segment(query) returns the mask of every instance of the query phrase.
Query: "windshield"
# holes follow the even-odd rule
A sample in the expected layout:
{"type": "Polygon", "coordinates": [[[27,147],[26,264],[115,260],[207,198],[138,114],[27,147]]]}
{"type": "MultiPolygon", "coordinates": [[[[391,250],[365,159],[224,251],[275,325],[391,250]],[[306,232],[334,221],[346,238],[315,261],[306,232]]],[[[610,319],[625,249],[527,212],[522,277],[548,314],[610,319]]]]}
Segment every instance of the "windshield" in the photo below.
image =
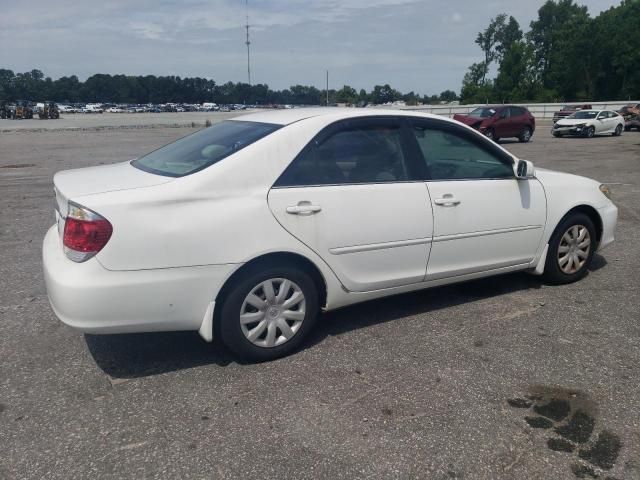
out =
{"type": "Polygon", "coordinates": [[[597,117],[598,112],[596,111],[579,111],[575,113],[568,117],[570,119],[593,119],[597,117]]]}
{"type": "Polygon", "coordinates": [[[493,116],[496,112],[496,110],[492,108],[482,107],[475,109],[469,113],[469,116],[472,116],[482,118],[488,118],[493,116]]]}
{"type": "Polygon", "coordinates": [[[166,176],[177,177],[184,176],[203,169],[215,163],[279,129],[282,125],[243,121],[224,121],[180,139],[131,162],[134,167],[152,173],[166,176]]]}

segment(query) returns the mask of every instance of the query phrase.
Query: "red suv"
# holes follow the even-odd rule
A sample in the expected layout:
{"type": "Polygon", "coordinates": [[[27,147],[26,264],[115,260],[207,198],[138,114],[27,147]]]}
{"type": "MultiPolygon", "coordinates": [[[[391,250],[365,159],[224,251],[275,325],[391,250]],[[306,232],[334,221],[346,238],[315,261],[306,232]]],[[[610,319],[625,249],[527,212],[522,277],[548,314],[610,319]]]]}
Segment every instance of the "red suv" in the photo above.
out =
{"type": "Polygon", "coordinates": [[[476,108],[467,115],[459,114],[455,114],[453,118],[478,130],[495,141],[507,137],[515,137],[521,142],[528,142],[531,138],[535,130],[535,117],[524,107],[508,105],[502,105],[498,106],[488,106],[476,108]]]}

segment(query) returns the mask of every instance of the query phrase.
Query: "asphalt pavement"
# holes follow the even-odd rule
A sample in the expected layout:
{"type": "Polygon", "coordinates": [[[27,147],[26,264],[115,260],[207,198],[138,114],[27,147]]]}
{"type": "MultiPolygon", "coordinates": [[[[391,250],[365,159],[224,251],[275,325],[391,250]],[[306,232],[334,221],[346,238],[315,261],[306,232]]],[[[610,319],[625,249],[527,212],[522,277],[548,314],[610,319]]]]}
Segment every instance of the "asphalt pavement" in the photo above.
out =
{"type": "Polygon", "coordinates": [[[537,277],[519,273],[397,296],[322,315],[313,335],[298,354],[264,364],[239,364],[219,344],[206,344],[195,332],[100,336],[79,334],[57,321],[47,301],[41,270],[41,241],[54,219],[52,174],[59,170],[127,160],[195,130],[191,128],[98,129],[83,131],[6,131],[4,122],[0,127],[0,291],[0,479],[172,479],[371,478],[478,479],[561,479],[592,478],[640,479],[640,284],[638,277],[640,258],[640,133],[630,132],[619,138],[556,139],[542,126],[529,144],[505,141],[502,145],[535,165],[588,176],[610,184],[620,214],[616,242],[596,256],[591,273],[582,281],[568,286],[547,286],[537,277]]]}

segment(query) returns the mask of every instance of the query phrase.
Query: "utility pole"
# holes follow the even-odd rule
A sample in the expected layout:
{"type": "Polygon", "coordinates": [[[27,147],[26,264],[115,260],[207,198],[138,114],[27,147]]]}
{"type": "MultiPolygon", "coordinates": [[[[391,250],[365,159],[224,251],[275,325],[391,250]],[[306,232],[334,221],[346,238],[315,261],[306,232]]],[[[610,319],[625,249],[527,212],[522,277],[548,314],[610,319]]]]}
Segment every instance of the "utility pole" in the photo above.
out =
{"type": "Polygon", "coordinates": [[[246,39],[245,43],[247,48],[247,66],[248,80],[248,84],[251,85],[251,81],[250,60],[250,50],[249,29],[249,25],[248,4],[248,0],[245,0],[246,14],[246,26],[245,24],[246,31],[246,39]]]}
{"type": "Polygon", "coordinates": [[[326,106],[330,105],[329,104],[329,72],[330,71],[326,70],[326,106]]]}

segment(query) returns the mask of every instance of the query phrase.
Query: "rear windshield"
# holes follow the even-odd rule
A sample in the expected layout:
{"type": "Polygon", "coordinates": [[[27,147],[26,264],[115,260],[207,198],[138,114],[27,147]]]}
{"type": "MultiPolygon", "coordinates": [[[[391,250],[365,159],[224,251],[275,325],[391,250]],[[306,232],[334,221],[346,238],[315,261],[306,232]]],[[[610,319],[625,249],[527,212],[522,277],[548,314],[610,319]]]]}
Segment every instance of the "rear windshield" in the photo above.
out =
{"type": "Polygon", "coordinates": [[[496,110],[492,108],[485,108],[481,107],[475,109],[469,113],[469,116],[484,118],[492,117],[496,112],[496,110]]]}
{"type": "Polygon", "coordinates": [[[203,169],[217,162],[268,135],[281,127],[281,125],[253,122],[232,120],[219,123],[173,142],[131,162],[133,166],[142,170],[159,175],[174,177],[184,176],[203,169]]]}

